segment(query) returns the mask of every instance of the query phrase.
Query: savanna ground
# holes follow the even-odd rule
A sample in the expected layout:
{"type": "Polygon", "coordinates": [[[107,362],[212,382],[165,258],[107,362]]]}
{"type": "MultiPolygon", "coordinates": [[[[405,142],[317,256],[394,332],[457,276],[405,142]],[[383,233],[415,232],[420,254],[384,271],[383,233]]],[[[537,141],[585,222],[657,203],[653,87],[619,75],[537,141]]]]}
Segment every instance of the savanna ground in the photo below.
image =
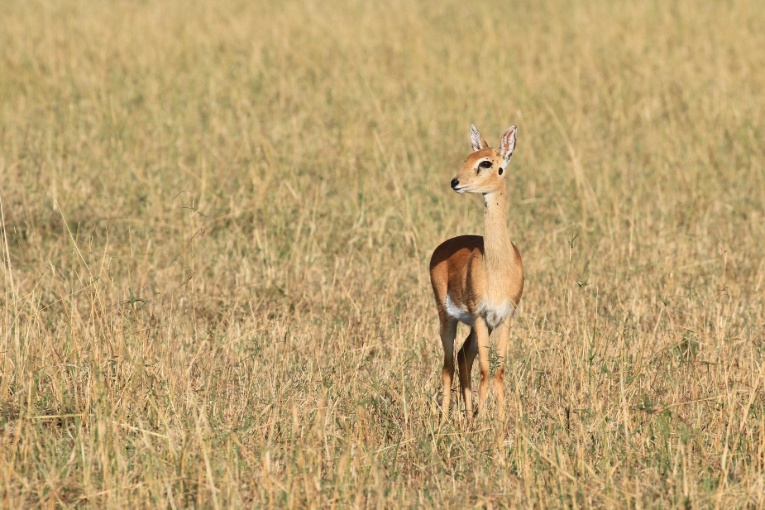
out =
{"type": "Polygon", "coordinates": [[[71,1],[3,2],[0,24],[0,197],[2,201],[0,325],[0,503],[4,507],[488,507],[765,507],[765,143],[765,12],[760,1],[706,2],[419,2],[71,1]],[[482,232],[481,199],[452,193],[448,183],[469,149],[467,132],[473,121],[494,146],[509,123],[519,125],[519,140],[509,174],[511,236],[525,257],[526,292],[514,325],[507,365],[508,421],[498,424],[494,404],[469,427],[454,408],[448,423],[439,424],[441,349],[426,264],[433,248],[448,236],[482,232]]]}

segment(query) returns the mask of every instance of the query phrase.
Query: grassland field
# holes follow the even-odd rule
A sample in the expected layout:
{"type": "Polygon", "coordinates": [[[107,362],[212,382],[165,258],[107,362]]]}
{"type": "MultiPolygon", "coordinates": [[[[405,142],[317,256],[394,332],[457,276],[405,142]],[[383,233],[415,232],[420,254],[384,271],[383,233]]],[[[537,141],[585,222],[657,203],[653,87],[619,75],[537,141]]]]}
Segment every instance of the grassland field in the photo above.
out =
{"type": "Polygon", "coordinates": [[[614,0],[515,2],[161,0],[157,1],[5,0],[0,9],[0,508],[765,508],[765,11],[760,1],[614,0]],[[450,191],[449,182],[470,149],[467,134],[474,122],[493,146],[512,122],[520,131],[509,173],[509,232],[525,258],[526,290],[514,322],[506,365],[507,420],[498,421],[492,392],[487,411],[470,424],[462,417],[456,384],[450,420],[440,423],[441,344],[426,264],[434,247],[450,236],[482,232],[482,202],[450,191]]]}

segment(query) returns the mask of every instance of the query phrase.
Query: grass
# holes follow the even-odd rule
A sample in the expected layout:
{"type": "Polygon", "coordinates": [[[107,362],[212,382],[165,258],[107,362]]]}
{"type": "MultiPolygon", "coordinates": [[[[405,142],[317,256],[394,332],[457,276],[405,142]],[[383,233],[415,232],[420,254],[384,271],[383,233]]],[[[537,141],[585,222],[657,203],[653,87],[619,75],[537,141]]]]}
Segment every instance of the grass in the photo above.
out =
{"type": "Polygon", "coordinates": [[[742,0],[704,5],[689,0],[632,2],[432,3],[182,1],[48,2],[6,2],[0,26],[0,198],[2,202],[0,328],[0,505],[6,507],[524,507],[765,507],[765,255],[765,97],[765,13],[758,2],[742,0]],[[511,236],[523,254],[528,285],[515,321],[507,366],[508,422],[498,424],[491,396],[489,412],[468,428],[455,408],[448,423],[439,424],[441,349],[426,267],[432,249],[448,236],[482,232],[480,199],[452,194],[448,182],[469,149],[467,131],[473,121],[493,145],[511,122],[519,126],[519,144],[510,167],[511,236]]]}

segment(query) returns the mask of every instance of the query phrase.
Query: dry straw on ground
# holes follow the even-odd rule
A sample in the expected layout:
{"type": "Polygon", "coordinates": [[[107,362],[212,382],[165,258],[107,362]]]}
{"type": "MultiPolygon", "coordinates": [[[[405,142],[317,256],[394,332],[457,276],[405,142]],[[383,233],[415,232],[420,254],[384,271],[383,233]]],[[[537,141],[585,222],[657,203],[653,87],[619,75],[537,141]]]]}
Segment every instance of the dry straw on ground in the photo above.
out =
{"type": "Polygon", "coordinates": [[[0,197],[2,201],[0,331],[0,506],[181,507],[720,507],[765,506],[765,255],[765,31],[761,2],[492,2],[301,2],[187,1],[6,2],[0,22],[0,197]],[[448,182],[469,148],[466,130],[474,121],[492,143],[511,122],[519,125],[518,147],[510,169],[511,234],[524,256],[528,280],[508,359],[508,422],[497,424],[491,411],[468,428],[455,408],[449,423],[439,425],[441,350],[426,268],[430,251],[447,236],[481,232],[481,201],[450,192],[448,182]]]}

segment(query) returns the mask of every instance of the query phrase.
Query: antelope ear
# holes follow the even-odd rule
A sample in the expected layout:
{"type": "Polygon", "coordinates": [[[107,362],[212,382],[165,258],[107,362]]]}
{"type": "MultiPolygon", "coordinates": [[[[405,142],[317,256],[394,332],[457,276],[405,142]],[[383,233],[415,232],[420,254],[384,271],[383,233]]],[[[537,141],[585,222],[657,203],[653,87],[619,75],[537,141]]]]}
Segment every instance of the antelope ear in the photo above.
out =
{"type": "Polygon", "coordinates": [[[471,125],[470,134],[470,140],[472,148],[474,152],[481,150],[482,146],[482,141],[480,133],[474,125],[471,125]]]}
{"type": "Polygon", "coordinates": [[[507,163],[512,155],[515,147],[516,141],[516,137],[517,129],[515,125],[511,125],[501,138],[500,143],[500,149],[499,151],[500,155],[505,161],[507,163]]]}

